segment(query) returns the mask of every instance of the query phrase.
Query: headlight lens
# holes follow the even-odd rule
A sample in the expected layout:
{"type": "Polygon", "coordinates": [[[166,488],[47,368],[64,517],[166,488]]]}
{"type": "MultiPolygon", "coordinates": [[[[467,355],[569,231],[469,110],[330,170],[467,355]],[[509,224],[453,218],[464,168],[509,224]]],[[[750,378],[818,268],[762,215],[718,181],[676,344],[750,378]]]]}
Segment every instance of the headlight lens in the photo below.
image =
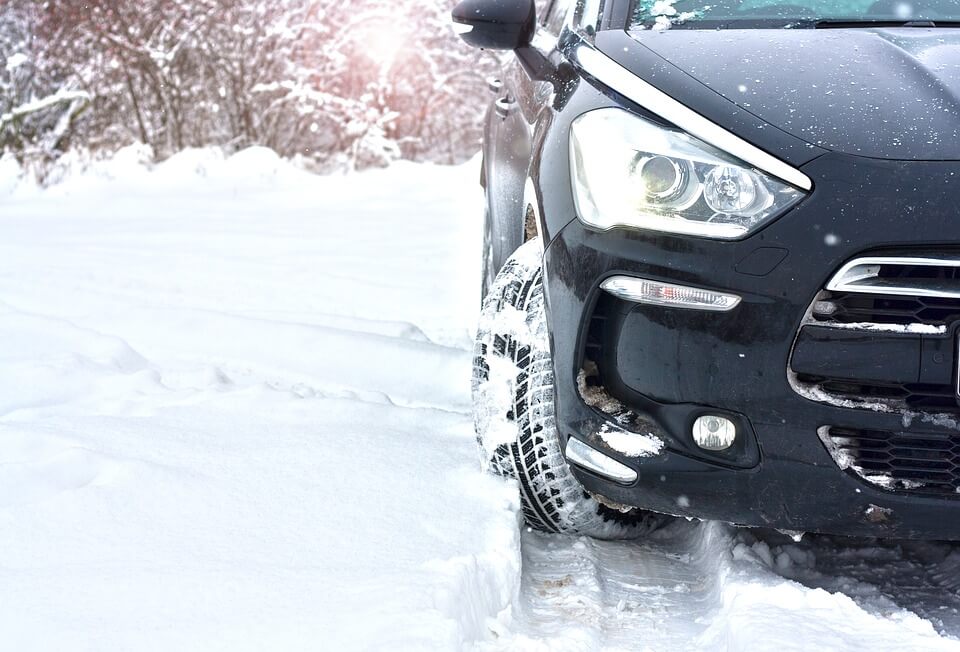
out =
{"type": "Polygon", "coordinates": [[[683,132],[666,128],[621,109],[610,108],[591,111],[577,118],[571,128],[571,155],[574,195],[579,218],[589,226],[603,230],[619,226],[722,239],[735,239],[743,236],[802,199],[804,193],[683,132]]]}

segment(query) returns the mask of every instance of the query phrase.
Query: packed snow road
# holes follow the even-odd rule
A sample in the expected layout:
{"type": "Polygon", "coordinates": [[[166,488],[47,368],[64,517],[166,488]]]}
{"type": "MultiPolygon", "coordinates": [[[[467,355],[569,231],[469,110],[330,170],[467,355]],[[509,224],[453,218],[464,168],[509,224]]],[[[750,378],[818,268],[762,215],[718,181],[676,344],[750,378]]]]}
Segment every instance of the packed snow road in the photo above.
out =
{"type": "Polygon", "coordinates": [[[835,649],[960,650],[960,546],[841,540],[738,530],[722,524],[675,521],[637,541],[605,542],[532,533],[519,526],[513,485],[479,473],[469,411],[470,335],[477,311],[479,219],[476,169],[407,165],[351,176],[316,177],[297,170],[262,150],[249,150],[226,160],[212,151],[186,152],[148,171],[132,151],[45,191],[13,182],[14,166],[0,161],[0,650],[454,650],[678,650],[835,649]]]}
{"type": "Polygon", "coordinates": [[[514,633],[488,649],[575,650],[960,650],[954,635],[960,632],[956,586],[957,559],[943,546],[914,544],[914,553],[894,544],[871,541],[838,543],[822,537],[809,537],[798,543],[777,533],[736,530],[721,523],[697,523],[675,520],[645,539],[631,542],[607,542],[525,533],[523,537],[523,580],[514,633]]]}

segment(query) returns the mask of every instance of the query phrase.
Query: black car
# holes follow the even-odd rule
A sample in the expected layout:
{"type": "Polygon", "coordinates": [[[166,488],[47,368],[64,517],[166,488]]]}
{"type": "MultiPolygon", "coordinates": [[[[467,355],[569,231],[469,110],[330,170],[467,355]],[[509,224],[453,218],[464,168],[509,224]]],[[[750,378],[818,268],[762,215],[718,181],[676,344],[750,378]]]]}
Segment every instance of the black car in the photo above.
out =
{"type": "Polygon", "coordinates": [[[481,181],[486,191],[484,301],[475,352],[473,387],[478,439],[492,470],[518,478],[527,523],[544,530],[613,536],[645,510],[787,530],[890,537],[960,539],[960,29],[960,2],[932,0],[552,0],[538,18],[533,0],[465,0],[453,11],[454,26],[472,46],[515,51],[487,115],[481,181]]]}

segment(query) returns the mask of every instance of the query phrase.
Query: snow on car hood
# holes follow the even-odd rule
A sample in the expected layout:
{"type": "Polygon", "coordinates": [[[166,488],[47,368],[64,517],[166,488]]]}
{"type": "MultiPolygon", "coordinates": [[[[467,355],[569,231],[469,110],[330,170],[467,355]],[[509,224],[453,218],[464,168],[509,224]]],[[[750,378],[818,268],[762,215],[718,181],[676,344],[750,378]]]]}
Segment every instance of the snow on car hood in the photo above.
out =
{"type": "Polygon", "coordinates": [[[697,30],[633,31],[629,36],[703,84],[764,121],[808,143],[824,149],[869,157],[908,160],[960,160],[957,144],[960,133],[960,31],[954,29],[902,28],[898,29],[697,30]]]}

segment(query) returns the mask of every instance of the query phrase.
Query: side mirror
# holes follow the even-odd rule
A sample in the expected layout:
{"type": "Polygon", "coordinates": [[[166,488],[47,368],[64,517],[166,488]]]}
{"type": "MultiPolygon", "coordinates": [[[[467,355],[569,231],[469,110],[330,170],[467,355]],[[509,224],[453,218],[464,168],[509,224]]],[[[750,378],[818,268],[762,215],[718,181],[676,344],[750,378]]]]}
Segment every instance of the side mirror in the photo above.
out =
{"type": "Polygon", "coordinates": [[[454,27],[464,41],[474,47],[496,50],[516,50],[526,48],[530,45],[536,28],[536,10],[534,0],[462,0],[452,11],[454,27]]]}

